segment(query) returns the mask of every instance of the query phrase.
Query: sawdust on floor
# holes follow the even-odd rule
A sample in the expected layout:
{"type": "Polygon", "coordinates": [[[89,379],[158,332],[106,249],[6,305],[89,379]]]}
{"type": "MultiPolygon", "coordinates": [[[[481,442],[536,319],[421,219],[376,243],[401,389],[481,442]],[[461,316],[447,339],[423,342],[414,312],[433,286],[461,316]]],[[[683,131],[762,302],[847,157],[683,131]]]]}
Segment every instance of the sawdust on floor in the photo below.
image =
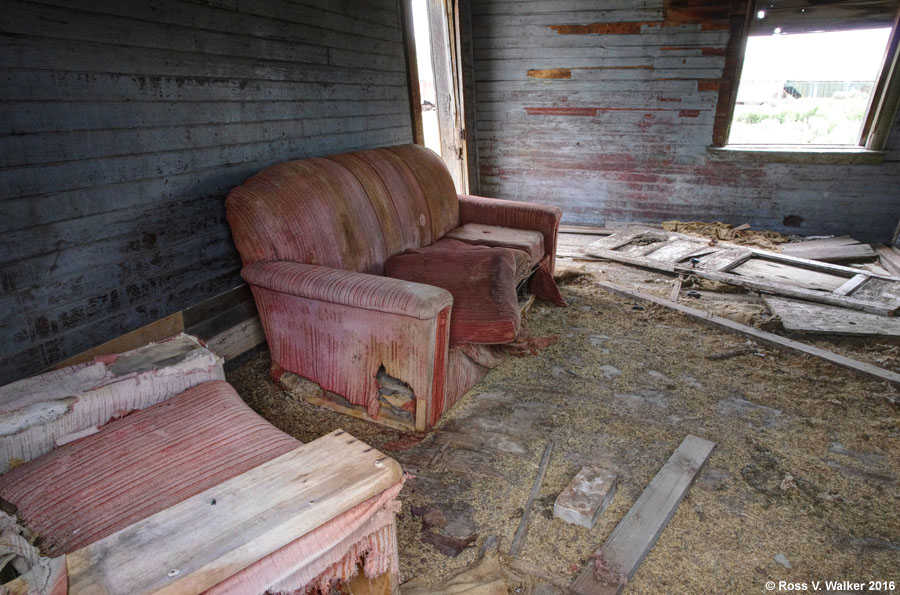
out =
{"type": "MultiPolygon", "coordinates": [[[[554,575],[570,581],[621,519],[688,432],[718,443],[715,450],[653,549],[626,589],[626,593],[701,592],[763,592],[766,580],[900,580],[900,457],[898,451],[900,420],[896,387],[860,378],[820,360],[756,346],[751,351],[745,339],[712,330],[664,308],[636,304],[595,287],[592,275],[570,275],[563,289],[570,306],[564,309],[537,303],[526,318],[531,336],[560,335],[561,341],[535,357],[507,359],[461,400],[422,443],[389,453],[416,474],[400,495],[405,507],[398,523],[403,578],[422,577],[426,583],[473,562],[478,552],[476,545],[451,558],[423,541],[423,520],[411,510],[439,510],[448,522],[440,531],[453,537],[498,535],[508,549],[548,439],[556,445],[522,556],[554,575]],[[553,500],[583,464],[604,464],[619,474],[618,494],[590,531],[552,518],[553,500]],[[463,432],[482,432],[488,443],[482,450],[454,448],[449,438],[463,432]],[[744,350],[747,354],[714,361],[706,357],[744,350]],[[783,568],[773,558],[782,553],[793,568],[783,568]]],[[[268,354],[258,355],[227,377],[251,406],[278,427],[306,442],[339,427],[382,450],[402,434],[309,405],[287,394],[268,380],[268,354]]],[[[621,284],[627,275],[647,292],[668,296],[673,280],[643,271],[639,274],[602,262],[592,273],[621,284]]]]}

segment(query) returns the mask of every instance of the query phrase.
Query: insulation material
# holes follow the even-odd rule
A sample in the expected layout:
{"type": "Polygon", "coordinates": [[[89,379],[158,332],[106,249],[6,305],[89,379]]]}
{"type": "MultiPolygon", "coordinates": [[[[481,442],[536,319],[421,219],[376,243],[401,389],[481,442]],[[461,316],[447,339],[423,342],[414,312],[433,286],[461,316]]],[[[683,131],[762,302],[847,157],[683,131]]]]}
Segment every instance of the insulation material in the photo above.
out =
{"type": "Polygon", "coordinates": [[[34,534],[19,524],[14,517],[0,511],[0,570],[9,564],[20,575],[10,582],[0,586],[0,592],[23,593],[38,595],[64,595],[68,592],[65,558],[47,558],[29,540],[34,534]]]}
{"type": "Polygon", "coordinates": [[[399,566],[395,517],[401,508],[396,498],[403,484],[399,483],[378,496],[358,505],[241,571],[208,591],[207,595],[240,595],[246,593],[270,592],[275,594],[331,592],[331,587],[350,580],[357,572],[361,561],[366,577],[373,578],[387,572],[397,575],[399,566]]]}
{"type": "Polygon", "coordinates": [[[520,250],[475,246],[451,239],[443,239],[434,245],[393,256],[386,264],[386,274],[391,277],[436,286],[449,291],[453,298],[452,316],[450,323],[450,344],[472,343],[494,344],[512,341],[520,331],[520,317],[516,292],[518,266],[520,262],[529,263],[528,254],[520,250]]]}
{"type": "Polygon", "coordinates": [[[55,556],[72,552],[296,448],[301,443],[277,429],[253,412],[225,381],[214,381],[192,388],[173,398],[109,423],[99,433],[57,449],[38,459],[17,467],[3,475],[0,496],[17,507],[17,514],[25,525],[40,536],[39,547],[44,555],[55,556]]]}
{"type": "Polygon", "coordinates": [[[97,427],[116,417],[156,404],[200,383],[224,378],[221,358],[204,348],[195,338],[183,333],[165,341],[151,344],[119,355],[99,356],[93,362],[76,365],[18,381],[0,388],[0,473],[14,465],[39,457],[61,444],[96,431],[97,427]]]}
{"type": "Polygon", "coordinates": [[[493,548],[483,552],[479,559],[469,565],[450,574],[435,584],[428,584],[420,578],[413,579],[404,584],[402,591],[404,595],[507,595],[513,593],[528,595],[535,592],[532,578],[526,575],[520,575],[507,568],[494,546],[493,548]]]}

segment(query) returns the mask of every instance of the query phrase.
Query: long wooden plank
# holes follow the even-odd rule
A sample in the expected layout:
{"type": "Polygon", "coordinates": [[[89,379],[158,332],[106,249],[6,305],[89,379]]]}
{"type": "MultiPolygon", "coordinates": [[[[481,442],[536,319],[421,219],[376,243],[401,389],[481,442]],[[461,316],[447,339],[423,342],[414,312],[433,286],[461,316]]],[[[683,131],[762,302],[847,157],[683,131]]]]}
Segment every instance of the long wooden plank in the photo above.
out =
{"type": "Polygon", "coordinates": [[[595,281],[597,286],[621,296],[666,307],[682,313],[704,324],[724,331],[742,335],[769,346],[791,352],[815,356],[865,377],[881,381],[886,381],[900,386],[900,374],[896,373],[825,350],[745,325],[693,308],[662,298],[603,281],[595,281]]]}
{"type": "Polygon", "coordinates": [[[554,446],[552,439],[545,448],[540,465],[531,490],[524,506],[521,520],[513,539],[509,553],[512,556],[518,556],[524,547],[525,542],[530,524],[530,515],[534,502],[539,495],[554,446]]]}
{"type": "Polygon", "coordinates": [[[716,444],[689,434],[657,474],[600,549],[585,566],[581,573],[572,584],[572,590],[581,595],[614,595],[620,593],[656,542],[692,483],[697,473],[706,461],[716,444]]]}
{"type": "Polygon", "coordinates": [[[861,243],[848,236],[843,236],[824,240],[815,240],[785,244],[780,247],[781,253],[793,256],[825,262],[863,262],[875,259],[877,254],[869,244],[861,243]]]}
{"type": "Polygon", "coordinates": [[[788,264],[775,262],[758,258],[751,258],[735,267],[731,268],[724,272],[743,276],[756,278],[767,282],[771,281],[795,286],[801,288],[828,291],[834,291],[848,281],[847,277],[809,270],[788,264]]]}
{"type": "Polygon", "coordinates": [[[867,313],[851,311],[841,308],[788,299],[775,296],[764,296],[763,298],[770,311],[781,319],[785,331],[824,335],[870,336],[900,336],[900,319],[883,317],[867,313]]]}
{"type": "Polygon", "coordinates": [[[337,430],[75,552],[68,556],[69,592],[73,595],[103,593],[152,593],[181,594],[202,592],[347,510],[396,484],[403,477],[399,464],[341,430],[337,430]]]}
{"type": "Polygon", "coordinates": [[[709,271],[681,266],[674,266],[676,272],[691,273],[703,278],[739,286],[759,291],[821,303],[848,308],[885,316],[891,316],[900,309],[900,304],[896,303],[889,304],[857,299],[852,296],[842,296],[829,292],[811,290],[771,281],[766,281],[732,274],[709,271]]]}
{"type": "Polygon", "coordinates": [[[868,280],[868,276],[864,274],[859,274],[844,283],[834,290],[835,294],[844,296],[850,294],[857,289],[868,280]]]}

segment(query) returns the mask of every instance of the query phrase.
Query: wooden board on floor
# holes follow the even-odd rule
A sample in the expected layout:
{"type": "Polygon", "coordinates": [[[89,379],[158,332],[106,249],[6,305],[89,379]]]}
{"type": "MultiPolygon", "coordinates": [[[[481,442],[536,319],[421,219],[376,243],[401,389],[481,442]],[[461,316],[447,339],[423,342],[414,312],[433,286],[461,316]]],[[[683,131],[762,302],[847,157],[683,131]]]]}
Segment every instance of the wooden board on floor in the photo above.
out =
{"type": "Polygon", "coordinates": [[[900,309],[900,281],[891,277],[881,277],[865,270],[734,245],[706,241],[682,234],[649,229],[629,229],[598,240],[585,247],[585,255],[666,272],[690,274],[703,278],[775,294],[844,307],[887,316],[892,315],[900,309]],[[684,250],[692,244],[697,248],[692,252],[684,250]]]}
{"type": "Polygon", "coordinates": [[[724,331],[743,335],[763,344],[786,351],[819,357],[837,366],[845,368],[861,376],[881,381],[887,381],[900,387],[900,374],[819,348],[745,325],[693,308],[662,298],[603,281],[595,281],[598,287],[621,296],[666,307],[682,313],[704,324],[724,331]]]}
{"type": "Polygon", "coordinates": [[[571,586],[572,590],[581,595],[612,595],[620,593],[656,542],[669,521],[701,468],[715,447],[715,443],[689,434],[657,474],[596,554],[589,561],[571,586]],[[596,562],[602,561],[602,571],[598,572],[596,562]],[[597,579],[599,573],[605,580],[597,579]]]}
{"type": "Polygon", "coordinates": [[[764,296],[763,298],[770,311],[781,319],[783,326],[786,331],[810,334],[829,335],[867,336],[900,336],[900,319],[890,318],[849,310],[842,308],[783,298],[775,296],[764,296]]]}
{"type": "Polygon", "coordinates": [[[900,255],[893,248],[880,244],[875,246],[875,249],[879,256],[879,261],[881,266],[888,271],[888,273],[896,277],[900,277],[900,255]]]}
{"type": "Polygon", "coordinates": [[[878,255],[869,244],[862,243],[849,236],[838,237],[789,243],[780,245],[781,253],[793,256],[826,262],[864,262],[874,260],[878,255]]]}
{"type": "MultiPolygon", "coordinates": [[[[402,480],[402,470],[398,463],[340,429],[287,453],[68,555],[69,593],[200,593],[351,508],[380,493],[402,480]]],[[[309,552],[311,560],[319,552],[309,552]]]]}
{"type": "Polygon", "coordinates": [[[846,283],[848,278],[818,271],[806,270],[782,263],[752,258],[727,272],[734,274],[791,285],[802,288],[824,291],[834,291],[846,283]]]}

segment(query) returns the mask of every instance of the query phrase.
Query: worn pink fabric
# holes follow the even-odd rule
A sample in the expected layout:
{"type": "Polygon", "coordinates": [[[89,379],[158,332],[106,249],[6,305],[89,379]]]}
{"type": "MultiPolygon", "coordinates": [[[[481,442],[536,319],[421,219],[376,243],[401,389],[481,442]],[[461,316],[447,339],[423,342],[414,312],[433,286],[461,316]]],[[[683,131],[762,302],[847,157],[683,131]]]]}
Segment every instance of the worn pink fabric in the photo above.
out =
{"type": "Polygon", "coordinates": [[[562,212],[559,208],[538,204],[496,199],[459,194],[460,224],[465,225],[470,223],[540,231],[543,235],[544,254],[531,285],[531,289],[535,296],[561,306],[566,304],[554,280],[556,247],[558,232],[562,212]]]}
{"type": "Polygon", "coordinates": [[[300,442],[278,430],[251,410],[225,381],[213,381],[194,387],[173,398],[104,425],[100,432],[66,445],[0,476],[0,497],[16,506],[20,520],[39,535],[41,552],[51,557],[74,551],[296,448],[300,442]]]}
{"type": "MultiPolygon", "coordinates": [[[[280,431],[249,409],[227,382],[217,381],[199,385],[169,400],[104,425],[100,432],[65,446],[0,476],[0,497],[14,505],[23,523],[38,534],[42,554],[53,556],[70,553],[296,448],[302,443],[280,431]]],[[[403,482],[350,509],[248,567],[211,589],[210,593],[312,592],[321,587],[351,579],[361,561],[368,576],[398,572],[395,516],[400,507],[396,499],[403,482]]],[[[66,594],[65,582],[60,580],[58,594],[66,594]]]]}
{"type": "MultiPolygon", "coordinates": [[[[426,410],[427,427],[431,426],[447,408],[448,384],[453,377],[453,394],[462,390],[460,382],[474,381],[478,374],[448,369],[464,360],[448,357],[455,305],[436,306],[442,299],[415,282],[401,287],[393,280],[379,281],[391,256],[436,244],[461,224],[474,223],[538,231],[542,236],[543,248],[535,282],[544,296],[560,304],[563,298],[553,291],[552,267],[560,211],[547,207],[457,195],[447,168],[436,154],[418,145],[404,145],[279,164],[266,169],[233,190],[226,201],[228,223],[246,269],[241,272],[252,288],[275,365],[316,382],[325,390],[339,394],[353,404],[365,406],[373,420],[379,412],[376,375],[380,368],[409,385],[426,410]],[[290,262],[307,268],[290,268],[290,262]]],[[[531,241],[526,251],[538,252],[531,241]]]]}
{"type": "Polygon", "coordinates": [[[529,255],[531,264],[535,265],[544,257],[543,234],[537,231],[516,229],[497,226],[472,223],[468,223],[452,230],[444,237],[476,245],[511,248],[523,251],[529,255]]]}
{"type": "Polygon", "coordinates": [[[437,287],[448,291],[453,297],[450,336],[451,345],[466,343],[491,344],[503,343],[514,340],[520,329],[520,316],[516,292],[517,276],[524,264],[526,273],[530,268],[530,259],[525,251],[472,245],[450,239],[443,239],[430,246],[412,250],[391,257],[386,264],[386,274],[390,277],[437,287]]]}
{"type": "Polygon", "coordinates": [[[369,499],[269,555],[208,590],[206,595],[240,595],[266,592],[275,594],[300,593],[331,593],[330,587],[349,580],[357,573],[359,563],[364,562],[363,570],[368,578],[374,578],[385,573],[399,574],[398,550],[395,519],[401,505],[396,499],[403,484],[399,483],[378,496],[369,499]]]}

